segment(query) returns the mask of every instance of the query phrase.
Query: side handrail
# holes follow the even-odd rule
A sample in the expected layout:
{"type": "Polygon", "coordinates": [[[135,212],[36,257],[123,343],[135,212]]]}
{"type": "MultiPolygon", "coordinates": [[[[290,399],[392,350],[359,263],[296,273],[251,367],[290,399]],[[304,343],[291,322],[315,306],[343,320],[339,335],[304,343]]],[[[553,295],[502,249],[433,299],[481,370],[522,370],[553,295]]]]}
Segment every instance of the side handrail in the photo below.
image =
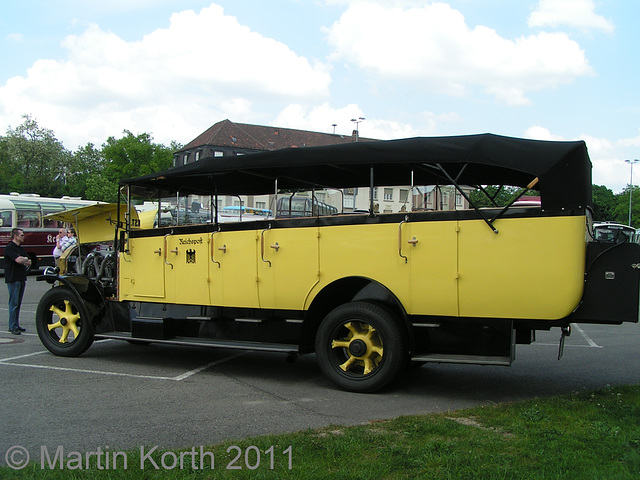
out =
{"type": "Polygon", "coordinates": [[[173,265],[167,261],[167,237],[171,235],[174,232],[170,232],[164,236],[164,256],[163,254],[164,262],[165,264],[170,266],[173,270],[173,265]]]}
{"type": "Polygon", "coordinates": [[[408,216],[405,216],[404,220],[400,222],[398,229],[398,252],[400,257],[404,259],[404,263],[408,263],[408,257],[402,254],[402,225],[408,222],[408,216]]]}
{"type": "MultiPolygon", "coordinates": [[[[217,264],[218,268],[222,267],[221,266],[220,262],[215,260],[214,257],[215,246],[214,239],[214,235],[220,232],[215,231],[213,232],[212,232],[210,240],[211,248],[210,252],[211,262],[217,264]]],[[[226,251],[226,245],[225,247],[225,253],[226,251]]]]}
{"type": "Polygon", "coordinates": [[[265,244],[264,239],[264,233],[269,230],[271,229],[271,225],[269,223],[268,227],[261,232],[261,258],[264,263],[268,263],[270,268],[271,267],[271,263],[269,260],[265,260],[264,255],[265,248],[264,245],[265,244]]]}

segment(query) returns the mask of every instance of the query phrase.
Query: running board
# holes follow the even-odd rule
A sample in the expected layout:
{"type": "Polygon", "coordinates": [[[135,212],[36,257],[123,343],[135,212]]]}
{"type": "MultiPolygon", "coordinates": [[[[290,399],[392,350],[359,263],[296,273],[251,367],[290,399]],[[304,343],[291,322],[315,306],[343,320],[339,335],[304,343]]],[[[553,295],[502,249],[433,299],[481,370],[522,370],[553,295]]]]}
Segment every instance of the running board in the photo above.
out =
{"type": "Polygon", "coordinates": [[[463,355],[449,354],[439,354],[435,353],[431,354],[420,355],[411,358],[411,361],[416,362],[441,363],[471,364],[484,365],[511,366],[512,361],[511,357],[503,356],[463,355]]]}
{"type": "Polygon", "coordinates": [[[133,337],[127,332],[111,332],[113,333],[95,334],[95,339],[106,339],[127,340],[137,342],[142,342],[207,347],[211,347],[235,349],[261,351],[289,353],[298,353],[299,347],[293,344],[272,344],[257,342],[213,339],[200,338],[178,337],[170,339],[161,339],[133,337]]]}

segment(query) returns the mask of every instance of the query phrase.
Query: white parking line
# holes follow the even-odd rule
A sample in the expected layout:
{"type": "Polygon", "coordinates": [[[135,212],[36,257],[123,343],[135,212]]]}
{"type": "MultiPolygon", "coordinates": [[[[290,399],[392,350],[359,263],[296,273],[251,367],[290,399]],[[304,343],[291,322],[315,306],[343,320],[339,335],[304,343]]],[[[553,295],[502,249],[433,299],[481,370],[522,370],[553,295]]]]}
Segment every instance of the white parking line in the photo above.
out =
{"type": "Polygon", "coordinates": [[[0,358],[0,363],[2,363],[10,361],[28,357],[38,355],[45,353],[47,353],[47,350],[42,350],[44,351],[40,351],[28,354],[12,357],[1,359],[0,358]]]}
{"type": "Polygon", "coordinates": [[[0,365],[6,365],[31,368],[60,371],[66,371],[80,373],[86,373],[102,375],[134,378],[160,380],[181,381],[207,369],[235,359],[250,352],[241,352],[219,360],[214,362],[209,363],[174,377],[145,375],[139,375],[126,373],[102,371],[44,365],[38,365],[18,363],[11,363],[12,360],[20,359],[48,352],[46,351],[41,351],[33,353],[15,357],[0,359],[0,365]]]}
{"type": "MultiPolygon", "coordinates": [[[[576,323],[571,323],[572,329],[576,329],[581,335],[587,343],[586,345],[575,345],[565,344],[565,348],[605,348],[599,345],[592,340],[576,323]]],[[[542,346],[558,346],[558,343],[550,343],[534,342],[533,345],[542,346]]]]}
{"type": "Polygon", "coordinates": [[[578,330],[578,331],[583,337],[587,342],[590,347],[597,348],[602,348],[604,347],[600,346],[593,341],[577,324],[573,323],[572,322],[572,327],[578,330]]]}

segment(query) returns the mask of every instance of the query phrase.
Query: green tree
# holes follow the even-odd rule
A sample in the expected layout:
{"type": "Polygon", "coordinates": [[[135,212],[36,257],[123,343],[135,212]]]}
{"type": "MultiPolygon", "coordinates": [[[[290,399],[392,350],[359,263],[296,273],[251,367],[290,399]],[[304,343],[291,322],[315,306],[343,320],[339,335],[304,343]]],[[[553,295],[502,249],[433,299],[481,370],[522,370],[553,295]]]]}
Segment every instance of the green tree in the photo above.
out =
{"type": "Polygon", "coordinates": [[[617,205],[617,200],[614,194],[610,189],[603,185],[592,185],[592,197],[594,220],[599,221],[611,221],[614,217],[614,211],[617,205]]]}
{"type": "Polygon", "coordinates": [[[98,149],[92,143],[88,143],[74,152],[67,169],[64,173],[68,195],[77,196],[92,200],[100,200],[101,198],[91,196],[87,190],[89,179],[98,179],[102,176],[102,172],[106,163],[102,151],[98,149]]]}
{"type": "Polygon", "coordinates": [[[3,158],[3,165],[8,176],[4,179],[7,183],[7,190],[13,190],[21,192],[34,192],[46,196],[60,196],[64,191],[64,183],[60,173],[68,163],[71,155],[64,147],[51,130],[40,127],[36,121],[29,115],[22,115],[23,123],[14,129],[9,128],[6,134],[3,158]]]}
{"type": "Polygon", "coordinates": [[[9,143],[8,139],[4,137],[0,137],[0,192],[6,193],[11,191],[10,184],[10,178],[12,174],[12,164],[10,160],[9,143]]]}
{"type": "MultiPolygon", "coordinates": [[[[616,200],[615,207],[613,211],[613,220],[620,223],[625,224],[629,224],[629,216],[630,186],[629,185],[619,194],[615,196],[616,200]]],[[[633,186],[632,193],[632,207],[631,226],[636,226],[640,224],[640,186],[633,186]]]]}
{"type": "MultiPolygon", "coordinates": [[[[473,204],[478,207],[490,207],[497,206],[501,207],[506,205],[522,190],[516,187],[508,187],[510,186],[503,187],[492,185],[484,187],[485,193],[478,189],[471,192],[470,197],[473,204]],[[493,199],[493,204],[491,199],[493,199]]],[[[536,194],[535,192],[531,192],[530,195],[536,194]]]]}
{"type": "Polygon", "coordinates": [[[149,174],[170,168],[172,164],[174,142],[170,148],[160,144],[155,144],[151,135],[147,133],[136,135],[125,129],[123,138],[117,139],[111,136],[102,147],[102,152],[105,162],[103,174],[106,184],[97,181],[91,182],[91,192],[102,192],[105,198],[113,199],[117,193],[117,186],[121,180],[149,174]]]}
{"type": "Polygon", "coordinates": [[[117,203],[117,185],[102,176],[91,176],[86,179],[86,198],[89,199],[113,203],[117,203]]]}

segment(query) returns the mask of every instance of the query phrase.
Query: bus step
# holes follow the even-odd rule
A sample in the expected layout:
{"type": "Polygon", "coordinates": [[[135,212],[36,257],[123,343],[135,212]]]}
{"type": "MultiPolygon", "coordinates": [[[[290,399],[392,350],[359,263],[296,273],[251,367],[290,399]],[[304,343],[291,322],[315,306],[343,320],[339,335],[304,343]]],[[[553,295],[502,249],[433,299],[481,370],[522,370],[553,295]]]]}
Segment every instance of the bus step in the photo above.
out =
{"type": "Polygon", "coordinates": [[[411,361],[416,362],[439,363],[474,364],[481,365],[511,366],[512,361],[511,357],[506,356],[467,355],[466,355],[433,353],[435,354],[425,354],[416,356],[411,358],[411,361]]]}
{"type": "Polygon", "coordinates": [[[298,353],[299,347],[294,344],[276,344],[257,342],[217,339],[182,337],[176,337],[169,339],[143,338],[138,336],[134,337],[128,332],[111,332],[104,334],[96,334],[95,339],[106,339],[129,340],[166,344],[224,348],[261,351],[279,352],[288,353],[298,353]]]}

